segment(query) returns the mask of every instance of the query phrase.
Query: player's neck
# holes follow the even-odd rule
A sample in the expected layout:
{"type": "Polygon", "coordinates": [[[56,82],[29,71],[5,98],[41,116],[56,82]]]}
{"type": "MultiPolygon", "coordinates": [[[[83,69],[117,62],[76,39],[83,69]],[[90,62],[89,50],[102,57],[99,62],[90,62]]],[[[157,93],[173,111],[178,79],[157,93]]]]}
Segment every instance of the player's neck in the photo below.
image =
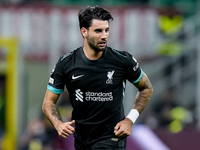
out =
{"type": "Polygon", "coordinates": [[[84,45],[83,50],[86,57],[91,60],[96,60],[98,59],[102,56],[103,52],[104,51],[100,51],[98,52],[94,50],[90,47],[88,46],[90,45],[84,45]]]}

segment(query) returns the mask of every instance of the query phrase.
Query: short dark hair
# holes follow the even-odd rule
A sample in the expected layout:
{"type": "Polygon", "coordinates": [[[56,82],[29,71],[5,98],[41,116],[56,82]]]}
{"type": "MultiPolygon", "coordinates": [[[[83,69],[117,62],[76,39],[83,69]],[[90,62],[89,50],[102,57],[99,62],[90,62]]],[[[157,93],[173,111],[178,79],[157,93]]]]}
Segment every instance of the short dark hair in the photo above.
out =
{"type": "Polygon", "coordinates": [[[109,22],[111,20],[112,22],[113,18],[109,11],[106,10],[100,7],[96,6],[95,7],[87,6],[87,7],[79,11],[78,16],[79,21],[79,25],[80,29],[83,27],[87,29],[92,25],[92,20],[95,19],[102,20],[106,21],[105,20],[109,22]]]}

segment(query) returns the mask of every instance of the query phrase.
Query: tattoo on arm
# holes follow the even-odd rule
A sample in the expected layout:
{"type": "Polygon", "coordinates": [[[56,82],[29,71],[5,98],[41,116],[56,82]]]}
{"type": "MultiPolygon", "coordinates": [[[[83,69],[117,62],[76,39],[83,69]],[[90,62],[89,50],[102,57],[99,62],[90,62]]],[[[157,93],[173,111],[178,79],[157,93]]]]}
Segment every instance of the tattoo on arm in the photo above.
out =
{"type": "Polygon", "coordinates": [[[51,106],[51,110],[52,114],[51,112],[52,116],[53,116],[59,120],[62,121],[62,119],[58,109],[55,104],[52,104],[51,106]]]}
{"type": "Polygon", "coordinates": [[[143,74],[143,75],[139,82],[134,85],[138,88],[139,92],[137,94],[134,106],[134,108],[138,110],[140,114],[142,112],[148,103],[153,93],[153,88],[147,76],[145,75],[147,74],[143,74]]]}

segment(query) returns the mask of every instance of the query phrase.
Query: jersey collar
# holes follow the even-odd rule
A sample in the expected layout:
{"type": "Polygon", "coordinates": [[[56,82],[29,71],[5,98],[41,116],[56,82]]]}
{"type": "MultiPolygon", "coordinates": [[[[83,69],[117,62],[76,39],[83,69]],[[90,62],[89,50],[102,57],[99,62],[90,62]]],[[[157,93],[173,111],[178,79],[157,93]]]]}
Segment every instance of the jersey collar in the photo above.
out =
{"type": "Polygon", "coordinates": [[[86,57],[84,52],[83,49],[83,45],[80,49],[81,56],[85,62],[86,61],[88,63],[95,63],[99,62],[103,60],[107,52],[107,49],[109,48],[106,47],[102,55],[99,59],[95,60],[91,60],[86,57]]]}

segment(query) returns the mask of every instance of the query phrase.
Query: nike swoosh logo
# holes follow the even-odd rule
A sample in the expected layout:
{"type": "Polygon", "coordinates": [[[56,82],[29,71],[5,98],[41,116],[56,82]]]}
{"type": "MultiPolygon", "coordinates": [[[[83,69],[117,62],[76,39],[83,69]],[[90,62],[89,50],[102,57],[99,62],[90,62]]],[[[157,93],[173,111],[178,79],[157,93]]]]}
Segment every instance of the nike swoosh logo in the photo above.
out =
{"type": "Polygon", "coordinates": [[[74,76],[73,74],[72,79],[76,79],[81,77],[85,75],[74,76]]]}

